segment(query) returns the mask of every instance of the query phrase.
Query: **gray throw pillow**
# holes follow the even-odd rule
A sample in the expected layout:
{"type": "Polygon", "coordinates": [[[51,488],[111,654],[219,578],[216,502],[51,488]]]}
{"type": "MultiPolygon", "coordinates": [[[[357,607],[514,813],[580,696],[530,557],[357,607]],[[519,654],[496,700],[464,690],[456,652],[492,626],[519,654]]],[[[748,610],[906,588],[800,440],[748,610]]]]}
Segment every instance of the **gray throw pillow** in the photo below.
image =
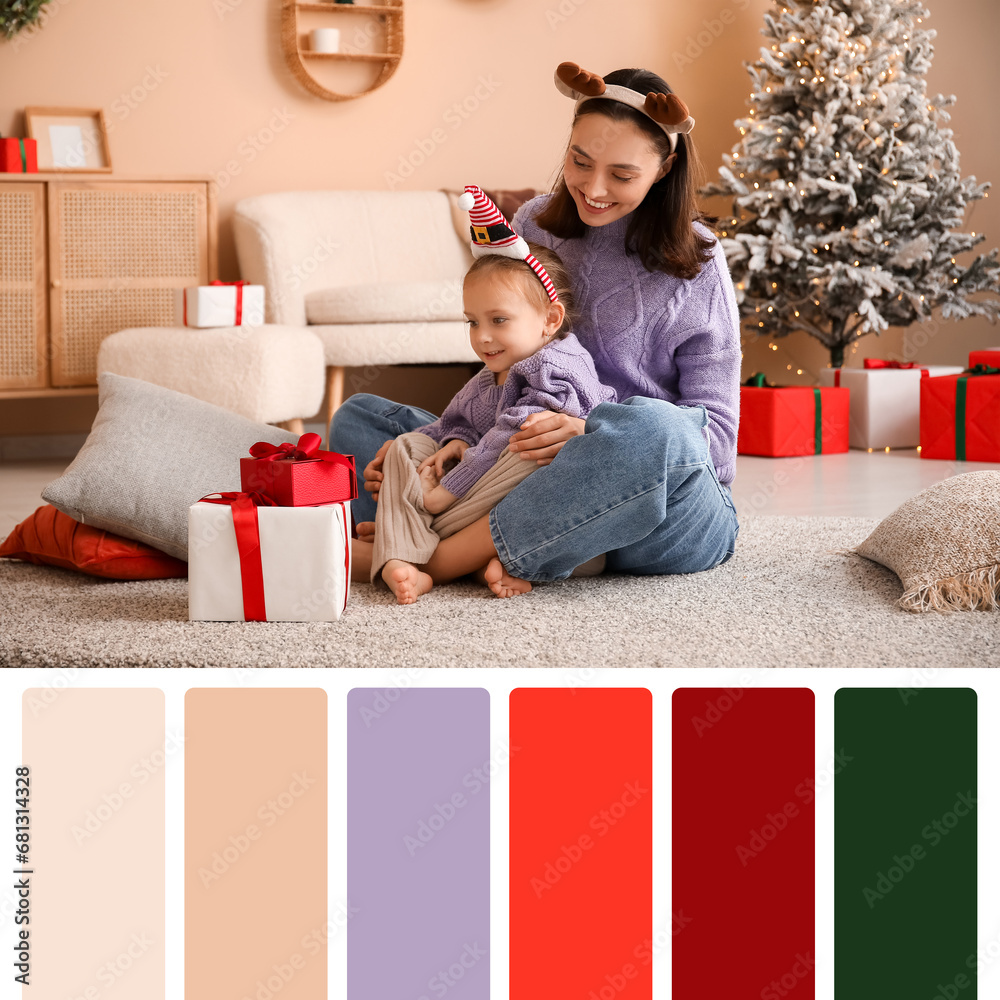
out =
{"type": "Polygon", "coordinates": [[[927,488],[898,507],[854,551],[891,569],[901,578],[905,591],[898,605],[909,611],[997,610],[1000,606],[1000,472],[986,471],[957,475],[927,488]]]}
{"type": "Polygon", "coordinates": [[[45,487],[42,498],[76,520],[145,543],[181,559],[187,559],[188,507],[207,493],[240,490],[240,458],[248,455],[250,445],[261,440],[276,444],[297,440],[297,436],[271,425],[257,423],[212,404],[144,381],[104,372],[99,377],[99,411],[85,444],[63,475],[45,487]]]}

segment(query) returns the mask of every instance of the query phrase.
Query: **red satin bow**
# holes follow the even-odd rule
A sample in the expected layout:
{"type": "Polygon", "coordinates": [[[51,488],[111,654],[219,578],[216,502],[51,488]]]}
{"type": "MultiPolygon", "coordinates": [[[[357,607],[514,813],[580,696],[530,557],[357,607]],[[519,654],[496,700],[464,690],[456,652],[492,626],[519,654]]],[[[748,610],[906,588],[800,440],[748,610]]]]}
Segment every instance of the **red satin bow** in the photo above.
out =
{"type": "Polygon", "coordinates": [[[920,365],[914,362],[902,362],[871,358],[865,358],[864,363],[864,369],[911,369],[920,368],[920,365]]]}
{"type": "Polygon", "coordinates": [[[250,281],[242,280],[231,282],[223,282],[219,280],[214,280],[209,283],[213,286],[235,286],[236,290],[236,304],[235,325],[238,326],[242,325],[243,293],[243,287],[249,285],[250,281]]]}
{"type": "Polygon", "coordinates": [[[231,506],[232,514],[239,555],[245,621],[267,621],[260,547],[259,527],[257,506],[278,506],[271,498],[257,492],[224,492],[205,496],[199,501],[231,506]]]}
{"type": "Polygon", "coordinates": [[[301,435],[297,444],[287,443],[276,446],[264,441],[258,442],[252,445],[249,450],[252,457],[262,461],[288,460],[301,461],[336,454],[328,452],[320,452],[321,436],[315,433],[310,432],[301,435]]]}

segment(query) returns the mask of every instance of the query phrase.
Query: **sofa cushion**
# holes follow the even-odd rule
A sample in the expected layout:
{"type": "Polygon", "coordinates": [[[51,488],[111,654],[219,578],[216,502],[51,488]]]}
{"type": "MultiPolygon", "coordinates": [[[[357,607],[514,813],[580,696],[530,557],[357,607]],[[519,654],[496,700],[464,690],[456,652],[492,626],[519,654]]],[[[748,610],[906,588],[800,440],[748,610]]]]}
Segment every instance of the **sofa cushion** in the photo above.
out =
{"type": "Polygon", "coordinates": [[[305,299],[307,323],[312,324],[337,324],[464,320],[462,288],[462,278],[429,281],[367,284],[331,288],[308,293],[305,299]]]}
{"type": "Polygon", "coordinates": [[[854,551],[889,568],[899,576],[906,590],[898,604],[909,611],[996,610],[1000,607],[1000,472],[984,471],[954,476],[923,491],[905,502],[886,518],[854,551]]]}
{"type": "Polygon", "coordinates": [[[75,520],[136,540],[181,559],[187,559],[187,508],[206,494],[240,490],[240,458],[248,454],[250,446],[260,439],[277,445],[298,437],[271,425],[258,423],[209,403],[147,382],[105,372],[99,375],[99,411],[87,440],[64,474],[46,487],[41,497],[75,520]]]}
{"type": "Polygon", "coordinates": [[[116,580],[147,580],[188,576],[185,562],[142,543],[76,521],[47,503],[16,526],[0,546],[0,557],[75,570],[89,575],[116,580]]]}

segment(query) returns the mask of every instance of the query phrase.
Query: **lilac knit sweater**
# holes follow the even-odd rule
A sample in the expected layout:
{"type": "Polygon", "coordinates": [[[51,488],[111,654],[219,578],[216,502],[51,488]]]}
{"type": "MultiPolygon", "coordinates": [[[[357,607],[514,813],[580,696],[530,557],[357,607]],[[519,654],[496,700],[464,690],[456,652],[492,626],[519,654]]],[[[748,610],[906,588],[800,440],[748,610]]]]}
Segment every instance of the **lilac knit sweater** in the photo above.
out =
{"type": "Polygon", "coordinates": [[[486,366],[457,393],[437,421],[414,430],[428,435],[441,444],[450,439],[459,439],[470,445],[459,463],[441,479],[441,485],[457,497],[463,497],[485,472],[494,465],[513,434],[530,413],[546,410],[562,412],[577,417],[586,417],[600,402],[616,402],[615,392],[599,382],[591,356],[571,332],[564,338],[551,342],[531,356],[511,366],[503,386],[496,385],[495,376],[486,366]]]}
{"type": "MultiPolygon", "coordinates": [[[[711,257],[694,279],[686,280],[645,270],[638,255],[624,251],[628,216],[601,227],[590,227],[582,238],[560,239],[535,225],[534,218],[550,196],[546,195],[524,204],[515,216],[512,227],[526,239],[558,252],[572,279],[579,315],[574,331],[591,354],[600,380],[615,389],[620,401],[636,395],[663,399],[684,407],[704,406],[709,417],[708,438],[711,456],[721,483],[729,484],[734,478],[739,405],[739,384],[741,357],[738,314],[732,282],[722,247],[716,240],[711,257]]],[[[705,226],[695,224],[701,235],[712,236],[705,226]]]]}

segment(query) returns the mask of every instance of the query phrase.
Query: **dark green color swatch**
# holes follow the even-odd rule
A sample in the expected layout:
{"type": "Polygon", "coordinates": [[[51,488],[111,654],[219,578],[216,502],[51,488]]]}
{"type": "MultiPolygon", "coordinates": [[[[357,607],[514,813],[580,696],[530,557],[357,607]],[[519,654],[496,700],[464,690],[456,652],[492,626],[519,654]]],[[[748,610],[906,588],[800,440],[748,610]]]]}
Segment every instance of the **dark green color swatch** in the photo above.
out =
{"type": "Polygon", "coordinates": [[[834,979],[836,1000],[885,1000],[891,996],[914,1000],[974,1000],[977,996],[977,760],[977,698],[972,689],[863,688],[838,690],[835,699],[835,742],[844,764],[835,779],[835,837],[834,842],[835,920],[834,979]]]}

